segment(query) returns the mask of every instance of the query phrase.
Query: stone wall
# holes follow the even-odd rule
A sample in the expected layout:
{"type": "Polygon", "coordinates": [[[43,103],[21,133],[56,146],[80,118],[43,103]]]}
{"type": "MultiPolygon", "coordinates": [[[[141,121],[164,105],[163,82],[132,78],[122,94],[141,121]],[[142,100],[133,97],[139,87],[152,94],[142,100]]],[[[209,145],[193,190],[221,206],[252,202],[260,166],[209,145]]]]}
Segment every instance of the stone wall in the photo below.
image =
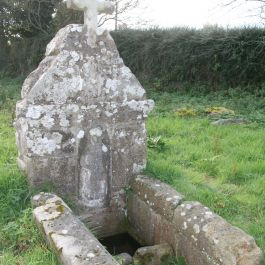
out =
{"type": "Polygon", "coordinates": [[[145,176],[138,176],[132,180],[131,185],[132,191],[128,198],[128,218],[130,225],[130,233],[145,245],[154,245],[163,243],[167,243],[172,246],[177,256],[184,257],[188,265],[260,265],[262,258],[262,252],[257,246],[253,238],[245,233],[241,230],[231,225],[219,216],[215,214],[208,208],[197,202],[185,202],[183,196],[167,185],[157,180],[152,179],[145,176]]]}

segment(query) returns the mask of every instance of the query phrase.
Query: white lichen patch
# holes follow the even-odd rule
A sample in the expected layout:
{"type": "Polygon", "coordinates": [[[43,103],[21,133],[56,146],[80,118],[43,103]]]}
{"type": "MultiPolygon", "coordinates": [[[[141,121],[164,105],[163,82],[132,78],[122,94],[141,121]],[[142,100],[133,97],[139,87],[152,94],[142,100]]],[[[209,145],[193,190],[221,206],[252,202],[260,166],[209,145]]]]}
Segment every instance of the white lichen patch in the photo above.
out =
{"type": "Polygon", "coordinates": [[[187,210],[189,210],[193,207],[192,206],[191,204],[187,204],[186,207],[187,210]]]}
{"type": "Polygon", "coordinates": [[[102,146],[102,150],[104,153],[108,152],[108,150],[107,146],[103,144],[102,146]]]}
{"type": "Polygon", "coordinates": [[[124,78],[126,79],[130,79],[132,77],[132,73],[128,67],[124,66],[121,68],[121,73],[124,78]]]}
{"type": "Polygon", "coordinates": [[[183,230],[187,230],[188,226],[186,222],[184,222],[182,228],[183,230]]]}
{"type": "Polygon", "coordinates": [[[154,106],[154,102],[151,100],[146,101],[142,101],[130,100],[132,101],[127,101],[123,103],[123,106],[128,106],[130,108],[135,111],[139,111],[146,115],[152,110],[154,106]]]}
{"type": "Polygon", "coordinates": [[[59,132],[56,132],[52,134],[52,137],[55,141],[57,145],[61,145],[63,137],[59,132]]]}
{"type": "Polygon", "coordinates": [[[88,106],[81,106],[81,109],[84,110],[93,110],[97,108],[97,105],[90,105],[88,106]]]}
{"type": "Polygon", "coordinates": [[[193,229],[196,234],[199,234],[200,232],[200,226],[198,224],[194,224],[193,229]]]}
{"type": "Polygon", "coordinates": [[[55,122],[54,117],[53,119],[50,115],[46,115],[41,119],[41,123],[45,128],[50,129],[54,126],[55,122]]]}
{"type": "Polygon", "coordinates": [[[140,98],[144,96],[145,95],[145,91],[141,86],[137,85],[138,86],[132,86],[130,83],[129,85],[125,87],[124,91],[127,95],[126,96],[129,94],[131,96],[139,97],[140,98]]]}
{"type": "Polygon", "coordinates": [[[39,155],[41,156],[49,154],[50,155],[58,148],[59,150],[60,146],[57,145],[56,139],[49,139],[46,137],[35,137],[33,138],[27,138],[27,146],[35,155],[39,155]]]}
{"type": "Polygon", "coordinates": [[[80,58],[79,54],[75,51],[71,51],[70,54],[74,61],[77,62],[78,62],[80,58]]]}
{"type": "Polygon", "coordinates": [[[105,85],[106,89],[113,91],[113,92],[117,90],[117,82],[119,81],[115,80],[109,79],[107,80],[105,85]]]}
{"type": "Polygon", "coordinates": [[[140,173],[146,168],[146,164],[142,165],[136,164],[134,162],[133,167],[133,173],[138,174],[136,173],[140,173]]]}
{"type": "Polygon", "coordinates": [[[145,143],[145,139],[140,137],[139,137],[135,139],[135,143],[139,145],[144,145],[145,143]]]}
{"type": "Polygon", "coordinates": [[[40,106],[29,106],[26,114],[26,118],[35,119],[39,119],[41,116],[43,112],[43,108],[40,106]]]}
{"type": "Polygon", "coordinates": [[[77,139],[81,139],[84,138],[85,132],[82,130],[80,130],[77,135],[77,139]]]}
{"type": "Polygon", "coordinates": [[[98,128],[91,129],[89,132],[91,136],[100,137],[101,137],[103,133],[101,129],[102,128],[96,127],[98,128]]]}
{"type": "Polygon", "coordinates": [[[70,31],[73,32],[77,32],[81,33],[82,32],[82,28],[84,28],[80,25],[76,24],[71,24],[71,28],[70,31]]]}
{"type": "Polygon", "coordinates": [[[94,258],[96,255],[93,253],[91,252],[87,254],[87,257],[90,258],[94,258]]]}
{"type": "Polygon", "coordinates": [[[193,234],[191,237],[196,243],[198,240],[193,234]]]}
{"type": "Polygon", "coordinates": [[[64,111],[70,114],[75,113],[77,113],[79,110],[79,106],[76,104],[70,104],[66,105],[66,107],[64,111]]]}
{"type": "Polygon", "coordinates": [[[202,231],[206,233],[207,231],[208,233],[208,225],[207,224],[202,227],[202,231]]]}
{"type": "Polygon", "coordinates": [[[123,138],[127,136],[125,135],[127,135],[125,131],[121,131],[120,133],[117,133],[117,137],[119,138],[123,138]]]}

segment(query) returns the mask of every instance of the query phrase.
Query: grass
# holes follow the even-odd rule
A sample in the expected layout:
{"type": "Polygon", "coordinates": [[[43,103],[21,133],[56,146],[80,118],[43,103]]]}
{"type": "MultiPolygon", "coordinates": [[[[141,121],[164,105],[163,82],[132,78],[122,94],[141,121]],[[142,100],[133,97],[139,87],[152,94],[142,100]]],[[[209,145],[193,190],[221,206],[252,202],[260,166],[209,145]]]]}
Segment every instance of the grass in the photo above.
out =
{"type": "Polygon", "coordinates": [[[215,92],[204,94],[181,93],[150,93],[149,97],[154,98],[156,102],[156,107],[149,119],[148,125],[149,139],[152,143],[149,147],[147,172],[168,183],[186,196],[187,200],[197,200],[208,206],[234,225],[240,227],[255,238],[259,246],[265,251],[265,136],[264,132],[265,124],[265,100],[264,95],[253,95],[244,91],[230,90],[231,91],[215,92]],[[243,118],[250,121],[245,125],[236,125],[214,126],[210,122],[225,117],[243,118]],[[224,109],[228,110],[214,115],[209,115],[209,109],[224,109]],[[160,143],[155,147],[158,137],[160,143]]]}
{"type": "MultiPolygon", "coordinates": [[[[149,142],[149,155],[147,172],[168,183],[184,194],[188,200],[198,200],[211,208],[230,222],[254,236],[259,246],[265,251],[265,136],[264,132],[265,120],[265,100],[263,94],[255,95],[239,90],[232,90],[224,92],[212,92],[208,94],[198,93],[150,93],[149,97],[156,100],[156,108],[152,113],[148,122],[149,142]],[[235,117],[248,119],[251,123],[244,125],[229,125],[216,127],[210,123],[212,121],[221,117],[235,117]],[[222,110],[225,108],[229,111],[220,111],[212,116],[207,114],[211,110],[222,110]]],[[[57,265],[56,260],[42,239],[32,220],[32,210],[30,204],[30,198],[33,192],[28,187],[25,176],[17,169],[16,162],[17,153],[15,145],[15,131],[12,125],[15,102],[18,98],[22,80],[0,80],[0,265],[57,265]]]]}

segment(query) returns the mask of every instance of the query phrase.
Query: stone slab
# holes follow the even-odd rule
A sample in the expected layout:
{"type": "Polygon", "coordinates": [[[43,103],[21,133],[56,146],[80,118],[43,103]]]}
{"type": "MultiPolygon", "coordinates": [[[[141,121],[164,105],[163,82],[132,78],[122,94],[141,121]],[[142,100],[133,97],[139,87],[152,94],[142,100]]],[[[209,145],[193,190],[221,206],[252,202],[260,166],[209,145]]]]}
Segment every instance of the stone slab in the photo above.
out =
{"type": "Polygon", "coordinates": [[[159,245],[151,246],[139,248],[136,252],[133,258],[133,264],[136,265],[156,265],[167,264],[169,263],[169,259],[173,256],[173,251],[171,247],[167,244],[161,244],[159,245]]]}
{"type": "Polygon", "coordinates": [[[62,199],[52,194],[42,193],[33,197],[32,202],[34,209],[33,214],[37,224],[43,233],[46,240],[47,241],[62,265],[119,265],[117,261],[109,254],[92,233],[73,213],[70,208],[66,205],[62,199]]]}
{"type": "Polygon", "coordinates": [[[197,202],[183,202],[175,211],[173,222],[175,230],[179,232],[179,240],[177,248],[180,253],[185,252],[185,256],[188,264],[205,264],[228,265],[257,265],[261,264],[262,258],[262,252],[257,246],[253,238],[240,229],[233,226],[225,220],[211,211],[209,208],[197,202]],[[193,251],[186,252],[187,249],[192,250],[197,250],[201,255],[194,257],[193,251]]]}

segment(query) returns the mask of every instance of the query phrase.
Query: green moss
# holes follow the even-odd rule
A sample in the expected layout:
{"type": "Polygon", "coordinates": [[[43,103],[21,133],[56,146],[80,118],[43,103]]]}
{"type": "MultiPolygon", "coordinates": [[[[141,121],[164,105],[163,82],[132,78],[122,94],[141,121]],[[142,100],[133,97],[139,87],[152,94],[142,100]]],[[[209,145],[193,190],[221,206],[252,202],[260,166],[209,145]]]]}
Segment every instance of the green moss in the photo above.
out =
{"type": "Polygon", "coordinates": [[[65,211],[65,207],[62,205],[60,205],[56,207],[56,210],[61,213],[64,213],[65,211]]]}

